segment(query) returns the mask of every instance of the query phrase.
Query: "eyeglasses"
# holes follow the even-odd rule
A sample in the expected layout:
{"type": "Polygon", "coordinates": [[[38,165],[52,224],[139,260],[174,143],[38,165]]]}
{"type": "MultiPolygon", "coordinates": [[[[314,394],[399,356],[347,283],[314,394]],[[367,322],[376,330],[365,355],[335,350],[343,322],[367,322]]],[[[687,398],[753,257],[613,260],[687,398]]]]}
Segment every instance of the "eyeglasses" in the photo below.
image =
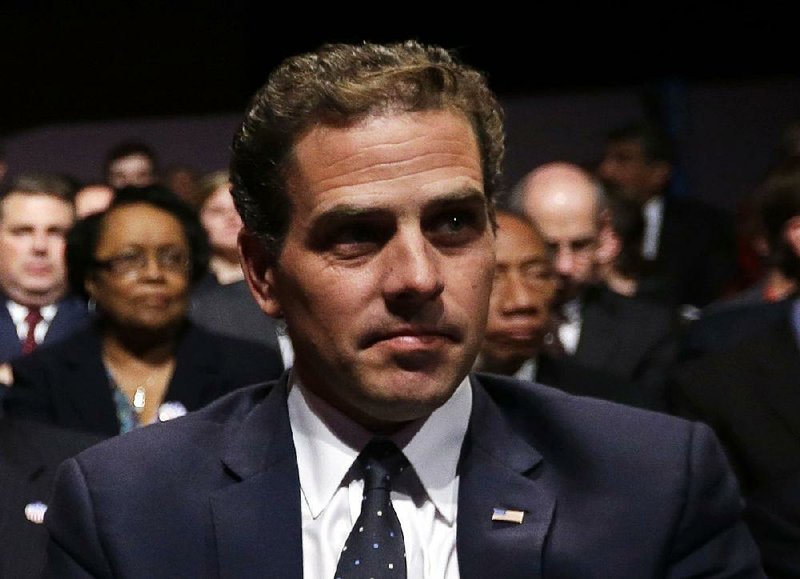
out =
{"type": "Polygon", "coordinates": [[[143,249],[134,249],[103,259],[93,259],[94,265],[116,275],[131,275],[139,272],[146,268],[151,255],[155,257],[156,262],[161,270],[173,273],[188,273],[190,266],[190,258],[182,248],[174,247],[161,247],[150,252],[143,249]]]}

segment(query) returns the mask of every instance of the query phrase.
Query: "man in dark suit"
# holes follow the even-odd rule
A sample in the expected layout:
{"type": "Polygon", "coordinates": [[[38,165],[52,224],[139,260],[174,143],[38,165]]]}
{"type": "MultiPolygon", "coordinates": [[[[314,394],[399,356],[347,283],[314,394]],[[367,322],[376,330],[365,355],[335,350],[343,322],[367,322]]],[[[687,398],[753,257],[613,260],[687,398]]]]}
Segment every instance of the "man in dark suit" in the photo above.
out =
{"type": "Polygon", "coordinates": [[[665,133],[652,123],[637,122],[612,130],[608,135],[603,157],[598,167],[598,174],[613,192],[640,204],[645,221],[645,230],[642,253],[650,268],[649,274],[643,281],[644,290],[685,308],[686,312],[704,306],[720,296],[735,272],[735,247],[732,216],[696,199],[666,195],[674,167],[674,155],[672,143],[665,133]]]}
{"type": "Polygon", "coordinates": [[[60,178],[47,175],[22,175],[15,180],[9,191],[0,198],[0,296],[4,302],[0,310],[0,364],[30,351],[42,342],[53,343],[68,336],[85,322],[87,315],[85,306],[77,298],[66,295],[66,278],[64,257],[65,237],[74,220],[74,211],[70,198],[70,185],[60,178]]]}
{"type": "MultiPolygon", "coordinates": [[[[726,449],[737,474],[747,502],[748,521],[762,553],[765,567],[772,577],[800,577],[800,419],[800,302],[796,298],[773,304],[764,304],[717,313],[703,325],[703,318],[697,322],[709,338],[724,340],[729,347],[710,351],[702,341],[695,339],[687,350],[695,358],[681,365],[676,373],[671,391],[673,408],[676,413],[706,422],[714,428],[726,449]]],[[[800,281],[800,172],[793,180],[767,186],[760,193],[758,206],[770,244],[776,248],[777,264],[788,278],[800,281]]]]}
{"type": "Polygon", "coordinates": [[[46,520],[51,536],[48,571],[53,577],[168,576],[195,577],[523,577],[762,576],[754,546],[742,522],[737,487],[708,427],[601,401],[579,398],[525,382],[467,375],[482,341],[494,268],[491,201],[498,185],[503,148],[500,109],[478,73],[458,63],[445,50],[409,42],[395,45],[336,45],[291,58],[272,72],[233,141],[232,188],[245,225],[239,244],[248,283],[265,313],[284,318],[296,353],[293,369],[280,381],[239,391],[187,417],[126,434],[65,463],[46,520]]]}
{"type": "Polygon", "coordinates": [[[542,235],[526,215],[499,208],[496,212],[496,267],[484,340],[475,365],[476,370],[509,376],[553,386],[570,393],[597,397],[637,406],[647,406],[642,390],[635,383],[597,369],[588,367],[559,351],[554,335],[556,331],[554,309],[557,284],[550,252],[542,235]]]}
{"type": "Polygon", "coordinates": [[[57,466],[64,460],[100,440],[94,437],[33,422],[13,420],[2,415],[0,410],[0,577],[19,579],[39,577],[44,563],[47,541],[47,535],[42,519],[47,507],[57,466]]]}
{"type": "Polygon", "coordinates": [[[637,384],[647,405],[658,409],[665,408],[665,378],[674,360],[678,334],[678,320],[674,309],[644,298],[622,295],[611,291],[601,280],[601,265],[612,262],[618,249],[612,232],[602,187],[589,173],[577,165],[555,162],[540,166],[524,177],[515,189],[511,199],[511,205],[529,215],[545,238],[554,256],[554,264],[559,283],[558,300],[562,319],[558,328],[558,336],[566,352],[576,363],[637,384]]]}

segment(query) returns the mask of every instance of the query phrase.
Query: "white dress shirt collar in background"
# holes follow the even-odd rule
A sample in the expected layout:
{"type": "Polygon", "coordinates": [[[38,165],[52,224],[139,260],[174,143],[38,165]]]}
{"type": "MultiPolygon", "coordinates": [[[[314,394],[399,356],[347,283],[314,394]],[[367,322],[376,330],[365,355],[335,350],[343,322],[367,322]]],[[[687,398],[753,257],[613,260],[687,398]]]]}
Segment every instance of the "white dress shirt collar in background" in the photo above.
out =
{"type": "MultiPolygon", "coordinates": [[[[27,335],[28,329],[28,324],[25,318],[29,312],[29,308],[8,299],[6,304],[10,315],[15,326],[20,341],[23,341],[27,335]]],[[[51,323],[56,314],[58,309],[56,304],[51,304],[40,308],[40,312],[42,319],[36,326],[34,337],[37,344],[41,344],[45,337],[51,323]]]]}
{"type": "Polygon", "coordinates": [[[563,320],[558,327],[558,336],[564,350],[567,354],[572,355],[576,352],[578,345],[582,324],[582,302],[578,297],[566,303],[562,306],[562,312],[563,320]]]}
{"type": "Polygon", "coordinates": [[[656,196],[647,201],[642,208],[642,213],[645,223],[645,228],[642,243],[642,255],[645,259],[652,260],[656,259],[658,254],[664,209],[664,200],[662,196],[656,196]]]}

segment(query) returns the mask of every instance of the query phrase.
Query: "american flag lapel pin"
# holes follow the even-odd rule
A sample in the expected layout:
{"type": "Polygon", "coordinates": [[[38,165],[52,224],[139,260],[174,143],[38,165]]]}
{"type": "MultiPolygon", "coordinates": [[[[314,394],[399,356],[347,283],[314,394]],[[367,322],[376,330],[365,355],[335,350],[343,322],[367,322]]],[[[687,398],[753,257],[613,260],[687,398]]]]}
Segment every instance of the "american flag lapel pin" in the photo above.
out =
{"type": "Polygon", "coordinates": [[[524,515],[524,511],[515,510],[500,508],[493,508],[492,521],[506,522],[520,524],[523,522],[524,515]]]}

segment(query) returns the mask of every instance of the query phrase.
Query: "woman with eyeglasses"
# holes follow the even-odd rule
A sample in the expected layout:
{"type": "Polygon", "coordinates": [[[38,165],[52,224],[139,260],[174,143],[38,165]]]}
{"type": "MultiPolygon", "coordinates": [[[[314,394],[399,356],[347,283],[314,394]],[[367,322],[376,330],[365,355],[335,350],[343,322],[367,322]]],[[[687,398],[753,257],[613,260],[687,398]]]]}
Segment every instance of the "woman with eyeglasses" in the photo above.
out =
{"type": "Polygon", "coordinates": [[[73,290],[85,296],[95,313],[92,325],[53,347],[43,347],[13,364],[14,385],[5,402],[8,414],[43,420],[57,425],[112,436],[143,425],[173,418],[195,409],[236,388],[276,377],[284,370],[279,353],[255,343],[219,335],[197,327],[188,320],[190,286],[206,274],[209,254],[207,236],[193,209],[168,190],[158,186],[120,190],[108,210],[78,222],[68,236],[66,253],[69,281],[73,290]]]}

